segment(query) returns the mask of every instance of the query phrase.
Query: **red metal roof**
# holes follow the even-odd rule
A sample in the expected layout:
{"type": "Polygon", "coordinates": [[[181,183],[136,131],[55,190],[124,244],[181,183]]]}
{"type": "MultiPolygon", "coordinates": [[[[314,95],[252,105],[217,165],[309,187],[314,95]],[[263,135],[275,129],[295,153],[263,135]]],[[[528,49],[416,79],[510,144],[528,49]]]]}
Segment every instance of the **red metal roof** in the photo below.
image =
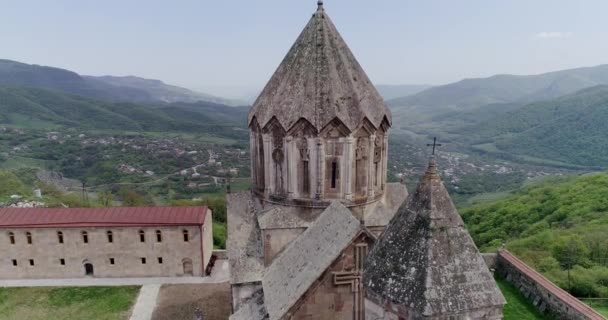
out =
{"type": "Polygon", "coordinates": [[[170,226],[203,225],[207,211],[207,207],[117,207],[113,208],[0,208],[0,228],[52,228],[61,227],[65,228],[76,227],[125,227],[148,226],[170,226]]]}

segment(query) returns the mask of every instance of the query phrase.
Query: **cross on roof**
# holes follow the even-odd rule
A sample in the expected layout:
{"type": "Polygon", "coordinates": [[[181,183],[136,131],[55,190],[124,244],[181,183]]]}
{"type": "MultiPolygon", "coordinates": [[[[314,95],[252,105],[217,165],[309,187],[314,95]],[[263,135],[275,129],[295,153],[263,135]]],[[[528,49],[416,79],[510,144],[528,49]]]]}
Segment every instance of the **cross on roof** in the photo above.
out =
{"type": "Polygon", "coordinates": [[[438,147],[442,146],[442,144],[438,144],[437,142],[437,138],[435,137],[434,136],[434,140],[433,144],[427,144],[427,147],[431,147],[432,146],[433,148],[432,155],[435,155],[436,147],[438,147]]]}

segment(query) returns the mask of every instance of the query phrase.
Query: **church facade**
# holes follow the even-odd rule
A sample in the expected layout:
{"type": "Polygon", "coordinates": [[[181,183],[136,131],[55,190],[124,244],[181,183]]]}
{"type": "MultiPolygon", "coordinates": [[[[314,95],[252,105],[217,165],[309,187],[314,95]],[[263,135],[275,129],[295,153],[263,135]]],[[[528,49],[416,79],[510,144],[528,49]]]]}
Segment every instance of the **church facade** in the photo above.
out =
{"type": "Polygon", "coordinates": [[[368,255],[408,197],[404,184],[387,182],[388,137],[392,122],[390,111],[339,33],[319,0],[318,8],[254,104],[249,114],[252,179],[252,191],[227,195],[228,227],[227,252],[230,264],[233,320],[280,319],[365,319],[370,309],[384,308],[386,300],[366,300],[364,271],[368,255]]]}

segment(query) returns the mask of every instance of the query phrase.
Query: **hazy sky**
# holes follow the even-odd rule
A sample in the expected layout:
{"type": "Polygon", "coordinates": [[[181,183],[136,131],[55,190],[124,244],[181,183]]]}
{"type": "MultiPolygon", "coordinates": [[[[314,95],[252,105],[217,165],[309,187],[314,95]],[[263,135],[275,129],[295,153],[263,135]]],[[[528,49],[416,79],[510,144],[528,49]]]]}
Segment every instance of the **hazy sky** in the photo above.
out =
{"type": "MultiPolygon", "coordinates": [[[[97,1],[75,0],[0,0],[0,57],[24,62],[61,67],[91,75],[136,75],[194,88],[206,88],[226,86],[260,87],[267,81],[316,9],[316,0],[186,0],[164,1],[109,0],[97,1]]],[[[442,84],[465,78],[487,76],[499,73],[529,74],[568,68],[608,63],[608,1],[604,0],[375,0],[325,0],[326,10],[373,81],[379,84],[442,84]]]]}

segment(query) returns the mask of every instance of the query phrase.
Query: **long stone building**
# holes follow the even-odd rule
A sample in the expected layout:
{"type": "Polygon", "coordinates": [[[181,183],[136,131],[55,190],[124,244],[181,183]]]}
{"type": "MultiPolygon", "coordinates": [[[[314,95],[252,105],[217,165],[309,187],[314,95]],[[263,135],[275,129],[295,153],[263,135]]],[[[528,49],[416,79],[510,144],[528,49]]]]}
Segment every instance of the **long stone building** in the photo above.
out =
{"type": "Polygon", "coordinates": [[[139,208],[108,208],[64,209],[35,208],[29,209],[8,208],[0,209],[0,279],[32,279],[55,278],[104,277],[153,277],[204,276],[213,251],[212,212],[206,207],[143,207],[139,208]]]}
{"type": "MultiPolygon", "coordinates": [[[[254,104],[249,114],[252,179],[252,191],[227,195],[228,223],[227,248],[231,274],[233,320],[282,319],[365,319],[367,312],[386,307],[386,300],[377,301],[366,299],[364,269],[368,254],[400,208],[407,205],[407,190],[403,184],[387,182],[388,137],[392,122],[390,111],[326,13],[321,0],[317,10],[254,104]]],[[[392,238],[397,249],[402,243],[421,241],[413,238],[392,238]]],[[[407,257],[413,252],[398,252],[398,257],[407,257]]],[[[437,319],[449,319],[440,309],[437,319]]],[[[502,309],[500,303],[495,309],[497,318],[502,309]]],[[[471,255],[479,254],[473,244],[471,255]]],[[[425,269],[434,262],[418,265],[425,269]]],[[[422,300],[430,298],[421,290],[422,300]]],[[[386,263],[398,263],[387,258],[386,263]]],[[[462,273],[460,279],[468,279],[462,273]]]]}

